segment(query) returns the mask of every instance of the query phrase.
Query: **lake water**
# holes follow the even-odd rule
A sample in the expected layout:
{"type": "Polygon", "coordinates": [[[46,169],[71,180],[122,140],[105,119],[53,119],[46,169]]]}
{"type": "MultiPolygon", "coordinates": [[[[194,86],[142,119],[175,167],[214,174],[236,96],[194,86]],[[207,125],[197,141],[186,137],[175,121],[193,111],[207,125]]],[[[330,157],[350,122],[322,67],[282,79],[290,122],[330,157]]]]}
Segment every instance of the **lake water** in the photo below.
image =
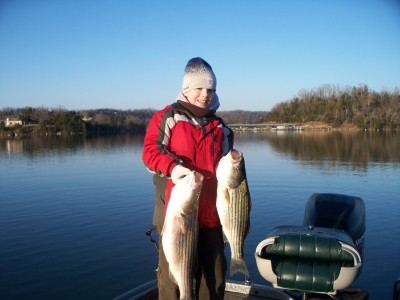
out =
{"type": "MultiPolygon", "coordinates": [[[[116,136],[96,138],[70,137],[66,138],[58,137],[0,140],[0,299],[111,299],[142,283],[155,278],[154,271],[157,264],[157,251],[144,232],[152,226],[153,196],[152,178],[141,162],[142,136],[116,136]]],[[[341,193],[361,197],[366,202],[367,224],[363,272],[353,285],[367,289],[371,299],[391,299],[393,283],[400,275],[400,188],[400,138],[398,134],[361,132],[355,133],[236,133],[235,147],[244,153],[250,190],[252,198],[251,231],[245,245],[245,253],[253,281],[267,284],[258,273],[254,258],[255,248],[271,229],[280,225],[301,225],[306,201],[315,192],[341,193]]],[[[233,279],[241,280],[240,275],[233,279]]]]}

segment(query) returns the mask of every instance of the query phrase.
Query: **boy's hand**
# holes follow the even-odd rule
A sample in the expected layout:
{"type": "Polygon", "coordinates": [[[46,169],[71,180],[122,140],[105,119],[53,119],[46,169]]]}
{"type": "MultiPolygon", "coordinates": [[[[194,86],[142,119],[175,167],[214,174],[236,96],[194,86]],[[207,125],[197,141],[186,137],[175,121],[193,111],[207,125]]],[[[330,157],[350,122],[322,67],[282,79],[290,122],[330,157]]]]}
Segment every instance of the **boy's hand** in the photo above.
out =
{"type": "Polygon", "coordinates": [[[171,173],[171,178],[174,184],[176,184],[179,179],[189,174],[191,171],[190,169],[186,168],[181,165],[176,165],[173,169],[171,173]]]}

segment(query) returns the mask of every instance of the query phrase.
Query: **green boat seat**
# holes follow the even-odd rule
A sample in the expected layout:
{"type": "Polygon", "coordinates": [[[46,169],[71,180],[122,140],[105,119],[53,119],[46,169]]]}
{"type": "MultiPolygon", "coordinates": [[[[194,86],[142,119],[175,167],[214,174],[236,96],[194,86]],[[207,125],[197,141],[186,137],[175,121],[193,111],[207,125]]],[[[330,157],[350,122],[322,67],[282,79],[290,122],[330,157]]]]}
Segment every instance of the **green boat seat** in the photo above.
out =
{"type": "MultiPolygon", "coordinates": [[[[336,239],[331,229],[330,234],[316,230],[284,230],[284,234],[267,238],[259,244],[256,250],[256,262],[261,275],[276,287],[310,292],[323,293],[333,293],[337,290],[348,287],[357,277],[361,264],[361,257],[357,251],[353,246],[336,239]]],[[[342,232],[338,232],[338,236],[342,235],[342,232]]]]}

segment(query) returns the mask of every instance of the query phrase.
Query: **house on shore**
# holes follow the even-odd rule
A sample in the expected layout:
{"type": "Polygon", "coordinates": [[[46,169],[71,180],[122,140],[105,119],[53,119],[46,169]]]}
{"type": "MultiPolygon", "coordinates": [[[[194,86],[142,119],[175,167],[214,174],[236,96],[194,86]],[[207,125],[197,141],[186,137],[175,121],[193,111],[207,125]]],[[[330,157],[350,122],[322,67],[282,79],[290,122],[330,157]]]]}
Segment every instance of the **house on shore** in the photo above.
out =
{"type": "Polygon", "coordinates": [[[14,127],[16,125],[22,125],[22,120],[21,120],[18,118],[6,118],[5,123],[5,127],[14,127]]]}

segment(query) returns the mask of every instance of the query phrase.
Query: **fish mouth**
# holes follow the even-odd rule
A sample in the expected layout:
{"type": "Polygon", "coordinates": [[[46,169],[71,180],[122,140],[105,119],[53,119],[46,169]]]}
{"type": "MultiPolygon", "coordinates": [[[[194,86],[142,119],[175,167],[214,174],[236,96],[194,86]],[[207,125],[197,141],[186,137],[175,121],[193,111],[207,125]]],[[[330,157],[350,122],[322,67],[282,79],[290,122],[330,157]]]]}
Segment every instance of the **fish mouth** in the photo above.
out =
{"type": "Polygon", "coordinates": [[[195,171],[193,171],[194,175],[194,182],[195,184],[199,184],[203,182],[204,176],[201,174],[195,171]]]}
{"type": "Polygon", "coordinates": [[[231,151],[231,157],[233,161],[237,161],[241,159],[243,154],[239,150],[233,149],[231,151]]]}

